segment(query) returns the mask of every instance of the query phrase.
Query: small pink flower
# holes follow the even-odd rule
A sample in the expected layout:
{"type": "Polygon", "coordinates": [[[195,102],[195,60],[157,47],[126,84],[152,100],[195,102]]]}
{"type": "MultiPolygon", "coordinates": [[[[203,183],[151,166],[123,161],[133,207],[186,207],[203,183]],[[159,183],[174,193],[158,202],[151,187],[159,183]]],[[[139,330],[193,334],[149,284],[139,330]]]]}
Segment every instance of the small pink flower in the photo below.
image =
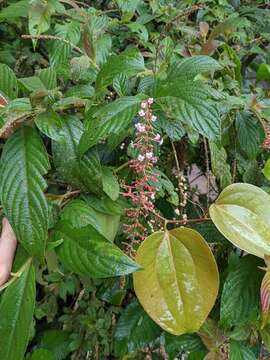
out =
{"type": "Polygon", "coordinates": [[[141,162],[143,162],[145,158],[145,156],[144,156],[140,154],[140,156],[139,154],[137,159],[141,162]]]}
{"type": "Polygon", "coordinates": [[[151,197],[152,200],[155,200],[155,194],[153,192],[150,197],[151,197]]]}
{"type": "Polygon", "coordinates": [[[143,133],[141,132],[145,132],[146,129],[144,124],[138,123],[136,125],[135,123],[135,128],[136,128],[138,132],[143,133]]]}
{"type": "Polygon", "coordinates": [[[151,159],[152,163],[156,163],[158,161],[157,157],[152,157],[151,159]]]}
{"type": "Polygon", "coordinates": [[[138,114],[139,114],[140,117],[144,117],[146,113],[145,112],[144,110],[140,110],[138,114]]]}
{"type": "Polygon", "coordinates": [[[141,104],[141,108],[144,109],[148,108],[147,107],[147,102],[145,101],[144,100],[141,104]]]}
{"type": "Polygon", "coordinates": [[[154,122],[157,120],[157,117],[154,115],[151,116],[151,121],[154,122]]]}
{"type": "Polygon", "coordinates": [[[149,105],[153,104],[154,100],[153,98],[148,98],[147,102],[149,103],[147,104],[151,104],[149,105]]]}
{"type": "Polygon", "coordinates": [[[155,141],[159,142],[161,138],[161,135],[160,134],[156,134],[155,139],[154,137],[154,141],[155,141]]]}
{"type": "Polygon", "coordinates": [[[159,140],[159,145],[162,145],[163,143],[163,138],[161,138],[160,142],[159,140]]]}
{"type": "Polygon", "coordinates": [[[147,152],[146,154],[146,158],[150,160],[153,158],[153,152],[147,152]]]}

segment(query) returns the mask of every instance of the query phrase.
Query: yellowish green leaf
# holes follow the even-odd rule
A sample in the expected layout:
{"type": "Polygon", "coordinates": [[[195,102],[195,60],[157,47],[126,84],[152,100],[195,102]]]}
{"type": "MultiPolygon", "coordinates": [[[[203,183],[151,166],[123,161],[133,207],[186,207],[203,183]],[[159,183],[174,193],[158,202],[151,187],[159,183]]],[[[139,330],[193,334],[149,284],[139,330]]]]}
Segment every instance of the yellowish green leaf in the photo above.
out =
{"type": "Polygon", "coordinates": [[[270,220],[269,216],[270,210],[270,196],[261,189],[253,185],[241,183],[237,183],[231,185],[224,189],[214,204],[210,208],[210,214],[211,218],[219,230],[228,240],[241,249],[264,259],[264,255],[270,255],[270,220]]]}
{"type": "Polygon", "coordinates": [[[140,302],[145,310],[154,321],[165,330],[176,335],[198,331],[201,326],[207,317],[213,306],[218,292],[219,282],[219,277],[216,262],[207,244],[201,235],[192,229],[184,228],[178,228],[167,232],[157,232],[146,238],[138,250],[136,257],[136,262],[140,264],[144,270],[140,271],[133,275],[135,292],[140,302]]]}

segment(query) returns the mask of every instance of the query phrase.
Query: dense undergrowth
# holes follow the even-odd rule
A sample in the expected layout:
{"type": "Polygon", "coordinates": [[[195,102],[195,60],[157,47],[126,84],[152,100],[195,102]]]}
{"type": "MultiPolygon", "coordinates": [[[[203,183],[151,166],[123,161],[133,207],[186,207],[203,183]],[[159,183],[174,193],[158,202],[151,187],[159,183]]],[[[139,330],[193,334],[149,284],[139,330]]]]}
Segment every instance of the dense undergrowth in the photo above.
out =
{"type": "Polygon", "coordinates": [[[266,349],[270,350],[269,297],[270,214],[269,105],[270,59],[269,55],[270,25],[269,1],[263,0],[185,0],[181,1],[133,0],[96,1],[56,0],[0,1],[0,118],[1,158],[0,181],[1,215],[7,217],[15,232],[19,243],[10,280],[1,288],[0,307],[0,360],[167,359],[211,360],[220,359],[242,360],[269,359],[266,349]]]}

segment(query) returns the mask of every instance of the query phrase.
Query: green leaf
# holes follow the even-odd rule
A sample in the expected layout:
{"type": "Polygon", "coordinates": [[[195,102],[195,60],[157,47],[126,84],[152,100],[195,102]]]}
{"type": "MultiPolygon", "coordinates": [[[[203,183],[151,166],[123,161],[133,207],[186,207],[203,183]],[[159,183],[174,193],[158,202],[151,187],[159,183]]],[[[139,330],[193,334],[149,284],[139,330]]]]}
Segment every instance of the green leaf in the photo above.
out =
{"type": "Polygon", "coordinates": [[[133,16],[137,8],[140,3],[140,0],[116,0],[117,4],[123,13],[123,20],[125,21],[129,21],[133,16]]]}
{"type": "Polygon", "coordinates": [[[20,0],[22,1],[17,1],[2,9],[0,13],[0,22],[2,21],[13,20],[19,17],[26,17],[28,16],[29,6],[29,0],[20,0]]]}
{"type": "Polygon", "coordinates": [[[145,71],[144,65],[144,61],[143,57],[141,53],[138,49],[133,48],[128,50],[124,52],[119,55],[114,55],[108,58],[107,62],[102,66],[100,71],[97,76],[96,85],[98,89],[104,88],[111,84],[114,78],[120,73],[129,77],[136,75],[140,72],[145,71]]]}
{"type": "Polygon", "coordinates": [[[86,131],[84,133],[81,138],[79,146],[79,155],[81,155],[91,147],[97,144],[101,138],[102,139],[106,138],[111,134],[115,134],[119,133],[123,129],[128,127],[139,109],[141,99],[137,97],[122,97],[96,111],[88,122],[86,131]]]}
{"type": "Polygon", "coordinates": [[[229,356],[229,360],[256,360],[257,358],[253,352],[246,346],[240,343],[233,340],[230,341],[229,356]]]}
{"type": "Polygon", "coordinates": [[[35,350],[28,359],[29,360],[57,360],[53,353],[51,351],[44,349],[40,348],[40,349],[35,350]]]}
{"type": "Polygon", "coordinates": [[[56,141],[53,141],[52,145],[54,161],[57,170],[63,179],[72,185],[76,186],[83,190],[87,190],[96,193],[100,193],[102,190],[102,176],[99,156],[96,149],[93,149],[85,154],[80,160],[77,155],[78,149],[78,145],[84,129],[83,125],[77,117],[73,116],[65,116],[61,118],[62,122],[62,131],[64,135],[56,141]]]}
{"type": "Polygon", "coordinates": [[[64,134],[62,127],[62,123],[60,117],[57,113],[50,109],[49,109],[44,112],[38,114],[35,118],[35,123],[39,130],[51,139],[56,141],[61,139],[60,138],[65,135],[64,134]]]}
{"type": "Polygon", "coordinates": [[[1,299],[0,308],[0,356],[1,360],[22,360],[28,344],[35,303],[35,274],[33,266],[29,260],[25,265],[24,269],[19,277],[6,289],[4,294],[1,299]]]}
{"type": "Polygon", "coordinates": [[[219,276],[215,260],[207,244],[199,233],[191,229],[185,228],[180,228],[165,232],[159,231],[147,237],[137,251],[136,261],[145,269],[133,274],[135,292],[140,302],[145,310],[154,321],[165,330],[175,335],[180,335],[185,333],[198,331],[208,315],[213,306],[217,296],[219,284],[219,276]]]}
{"type": "Polygon", "coordinates": [[[213,100],[213,96],[206,87],[206,85],[199,81],[185,81],[178,82],[161,82],[157,83],[154,95],[157,103],[161,106],[162,110],[172,118],[191,128],[193,130],[205,136],[211,140],[219,139],[221,135],[221,130],[220,117],[217,106],[213,100]]]}
{"type": "Polygon", "coordinates": [[[129,304],[121,315],[116,325],[114,336],[114,347],[115,355],[121,357],[125,355],[136,351],[141,350],[147,345],[149,346],[155,339],[159,337],[161,330],[146,313],[137,301],[135,301],[129,304]]]}
{"type": "Polygon", "coordinates": [[[205,350],[206,349],[203,343],[200,338],[197,334],[186,334],[179,336],[177,336],[167,333],[164,334],[165,342],[165,348],[166,352],[169,356],[169,360],[174,360],[180,353],[185,352],[189,352],[191,353],[205,350]]]}
{"type": "Polygon", "coordinates": [[[257,268],[263,265],[263,262],[257,258],[249,255],[240,259],[233,268],[231,268],[225,281],[222,292],[221,299],[220,321],[221,325],[227,327],[234,326],[244,326],[253,324],[256,321],[260,307],[259,295],[260,291],[260,284],[262,277],[262,272],[257,268]]]}
{"type": "Polygon", "coordinates": [[[270,220],[269,216],[270,210],[270,196],[260,188],[249,184],[239,183],[231,185],[224,189],[216,201],[210,208],[210,215],[212,220],[218,229],[228,240],[241,249],[259,257],[264,258],[265,254],[270,255],[270,220]]]}
{"type": "Polygon", "coordinates": [[[264,132],[260,124],[257,120],[251,113],[247,112],[236,112],[236,124],[237,138],[239,142],[240,147],[245,154],[249,159],[255,159],[257,155],[260,150],[260,146],[264,139],[264,132]]]}
{"type": "Polygon", "coordinates": [[[102,278],[111,277],[129,274],[139,269],[136,263],[126,255],[116,246],[107,240],[90,225],[83,228],[73,228],[69,222],[63,221],[56,226],[56,239],[64,239],[64,242],[57,248],[57,252],[61,260],[67,269],[76,273],[76,274],[89,276],[93,278],[102,278]]]}
{"type": "Polygon", "coordinates": [[[213,174],[216,176],[220,183],[221,190],[222,189],[231,184],[232,180],[232,178],[230,170],[230,166],[227,162],[227,154],[224,148],[222,147],[218,147],[216,143],[210,141],[209,144],[210,153],[211,157],[211,166],[213,174]]]}
{"type": "Polygon", "coordinates": [[[54,90],[57,86],[57,78],[55,69],[53,67],[49,67],[45,69],[41,69],[37,71],[37,75],[43,84],[45,85],[46,89],[50,90],[54,90]]]}
{"type": "Polygon", "coordinates": [[[40,344],[41,347],[53,353],[56,359],[57,360],[65,360],[70,351],[69,349],[70,339],[70,334],[68,331],[58,330],[45,330],[43,333],[42,338],[40,344]]]}
{"type": "Polygon", "coordinates": [[[115,91],[116,91],[119,96],[123,96],[127,95],[128,91],[128,78],[125,74],[119,73],[113,80],[113,87],[115,91]]]}
{"type": "Polygon", "coordinates": [[[61,215],[61,219],[65,220],[70,222],[73,227],[79,228],[84,227],[88,225],[92,225],[96,230],[108,240],[113,241],[119,226],[120,216],[118,215],[105,214],[98,211],[89,206],[85,201],[78,199],[70,202],[64,209],[61,215]]]}
{"type": "Polygon", "coordinates": [[[119,196],[120,189],[119,184],[117,178],[113,173],[108,167],[102,167],[102,176],[103,190],[114,202],[119,196]]]}
{"type": "Polygon", "coordinates": [[[261,81],[270,81],[270,66],[267,64],[260,64],[256,74],[256,79],[258,82],[261,81]]]}
{"type": "MultiPolygon", "coordinates": [[[[54,0],[48,0],[44,1],[36,0],[32,0],[31,5],[29,11],[29,33],[32,35],[37,36],[45,32],[49,29],[51,16],[55,11],[54,4],[55,6],[56,1],[54,0]]],[[[37,41],[38,40],[33,40],[33,44],[35,45],[37,41]]]]}
{"type": "Polygon", "coordinates": [[[174,81],[193,80],[196,75],[203,73],[209,72],[213,72],[221,68],[218,62],[212,58],[208,56],[200,55],[202,56],[196,56],[188,57],[176,62],[174,62],[168,74],[167,81],[174,81]]]}
{"type": "Polygon", "coordinates": [[[266,162],[262,171],[267,180],[270,180],[270,158],[268,158],[266,162]]]}
{"type": "Polygon", "coordinates": [[[32,128],[26,126],[17,130],[5,143],[1,159],[0,187],[1,201],[5,213],[16,234],[18,240],[31,255],[41,258],[44,256],[45,242],[47,238],[48,220],[48,206],[45,196],[43,192],[46,187],[46,183],[43,177],[46,174],[50,167],[46,150],[37,132],[32,128]]]}
{"type": "Polygon", "coordinates": [[[15,99],[17,97],[18,93],[18,86],[16,77],[13,71],[5,64],[0,64],[0,93],[2,93],[6,96],[11,99],[15,99]]]}
{"type": "Polygon", "coordinates": [[[46,88],[45,86],[39,77],[35,76],[31,76],[33,77],[22,78],[18,79],[20,86],[23,90],[24,91],[32,92],[42,90],[46,90],[46,88]]]}

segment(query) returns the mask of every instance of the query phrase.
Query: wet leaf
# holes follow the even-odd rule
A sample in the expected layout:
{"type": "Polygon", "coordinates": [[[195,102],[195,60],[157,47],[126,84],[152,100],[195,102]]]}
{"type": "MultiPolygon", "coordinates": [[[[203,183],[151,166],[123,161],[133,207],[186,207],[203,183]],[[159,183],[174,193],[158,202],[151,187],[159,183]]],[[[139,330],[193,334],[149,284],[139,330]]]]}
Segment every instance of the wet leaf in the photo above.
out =
{"type": "Polygon", "coordinates": [[[176,335],[197,331],[205,320],[213,306],[217,295],[219,284],[219,277],[215,260],[207,244],[200,234],[191,229],[185,228],[180,228],[169,231],[163,232],[157,232],[148,237],[142,244],[138,250],[136,258],[136,262],[145,269],[133,275],[135,292],[139,300],[146,311],[150,316],[156,322],[165,330],[176,335]]]}
{"type": "Polygon", "coordinates": [[[231,185],[224,189],[214,204],[210,208],[210,214],[211,218],[221,233],[236,246],[243,250],[259,257],[264,258],[264,254],[270,255],[270,196],[261,189],[253,185],[241,183],[237,183],[231,185]]]}

